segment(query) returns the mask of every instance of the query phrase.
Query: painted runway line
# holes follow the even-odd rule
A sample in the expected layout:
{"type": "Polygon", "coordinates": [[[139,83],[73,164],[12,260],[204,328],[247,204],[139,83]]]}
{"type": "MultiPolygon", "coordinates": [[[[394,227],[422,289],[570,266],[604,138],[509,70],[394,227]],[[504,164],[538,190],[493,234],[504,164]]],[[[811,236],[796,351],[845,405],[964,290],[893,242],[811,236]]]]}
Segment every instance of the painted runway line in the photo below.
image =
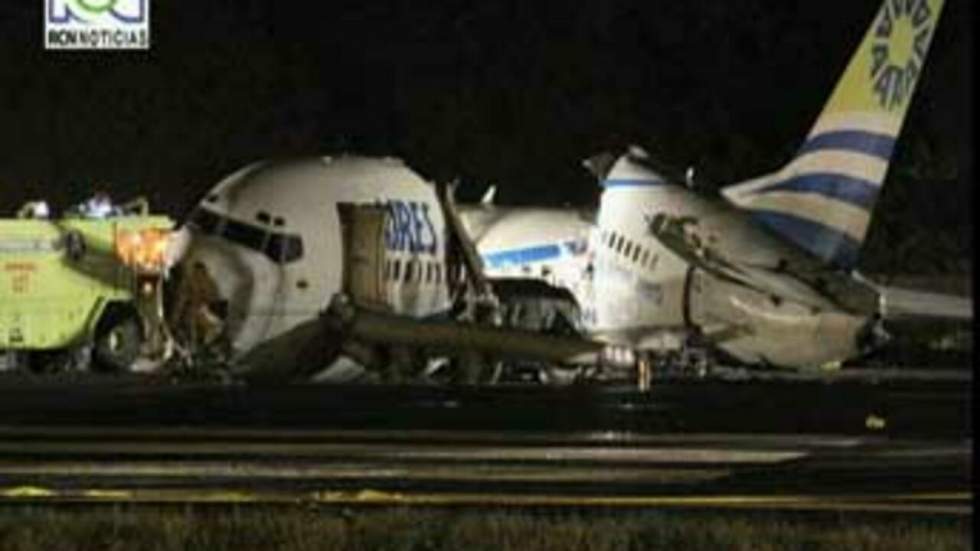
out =
{"type": "Polygon", "coordinates": [[[873,495],[850,494],[830,495],[801,494],[789,495],[682,495],[585,496],[498,494],[434,493],[395,492],[366,489],[351,491],[324,490],[300,492],[221,489],[217,490],[187,489],[83,489],[61,490],[35,486],[0,488],[0,503],[114,503],[153,504],[178,503],[240,504],[285,503],[335,505],[418,506],[460,506],[590,508],[661,508],[855,511],[934,515],[972,516],[972,494],[968,492],[928,492],[873,495]]]}

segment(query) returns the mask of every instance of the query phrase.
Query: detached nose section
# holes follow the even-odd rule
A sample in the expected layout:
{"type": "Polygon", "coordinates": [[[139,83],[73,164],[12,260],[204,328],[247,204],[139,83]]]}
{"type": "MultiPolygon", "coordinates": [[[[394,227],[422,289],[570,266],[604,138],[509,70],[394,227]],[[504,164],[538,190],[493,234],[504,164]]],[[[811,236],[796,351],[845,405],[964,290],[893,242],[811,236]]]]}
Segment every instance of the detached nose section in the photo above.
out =
{"type": "Polygon", "coordinates": [[[227,346],[218,351],[218,344],[227,343],[226,335],[227,325],[228,301],[223,298],[214,279],[205,264],[197,260],[184,261],[177,266],[174,296],[168,318],[168,322],[174,335],[190,353],[197,353],[207,350],[213,350],[219,357],[227,355],[227,346]]]}
{"type": "Polygon", "coordinates": [[[164,252],[164,267],[167,272],[176,267],[187,254],[191,244],[192,234],[185,224],[179,229],[170,233],[164,252]]]}
{"type": "Polygon", "coordinates": [[[212,243],[212,237],[198,235],[192,230],[184,227],[175,233],[166,251],[166,266],[170,272],[171,304],[167,317],[171,330],[176,337],[191,354],[205,352],[219,359],[226,359],[231,351],[230,300],[241,285],[241,279],[220,243],[212,243]]]}

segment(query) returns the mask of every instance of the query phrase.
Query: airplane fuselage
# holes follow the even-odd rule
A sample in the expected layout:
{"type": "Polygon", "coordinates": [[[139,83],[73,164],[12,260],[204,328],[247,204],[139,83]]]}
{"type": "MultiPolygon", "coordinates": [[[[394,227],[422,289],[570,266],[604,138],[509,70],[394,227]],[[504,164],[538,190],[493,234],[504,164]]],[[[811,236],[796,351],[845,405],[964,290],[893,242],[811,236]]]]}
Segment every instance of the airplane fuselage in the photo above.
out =
{"type": "Polygon", "coordinates": [[[435,190],[399,161],[343,157],[254,164],[228,177],[208,193],[192,215],[184,231],[191,233],[190,246],[181,260],[185,266],[201,268],[214,287],[210,303],[219,302],[224,306],[223,330],[233,357],[261,369],[263,364],[287,365],[298,361],[291,356],[308,354],[311,347],[322,353],[307,356],[325,366],[336,352],[340,343],[323,342],[324,336],[293,330],[321,314],[333,296],[343,290],[345,273],[355,263],[376,262],[367,270],[379,278],[369,298],[391,312],[417,318],[429,317],[448,311],[450,302],[446,256],[446,227],[435,190]],[[339,205],[378,205],[387,210],[382,236],[373,243],[380,243],[384,250],[372,252],[372,241],[345,242],[339,205]]]}
{"type": "Polygon", "coordinates": [[[636,171],[635,177],[607,179],[594,225],[588,223],[589,216],[566,209],[563,216],[554,209],[475,207],[463,212],[490,275],[536,277],[571,290],[583,311],[583,326],[591,336],[639,350],[655,349],[675,340],[665,339],[665,335],[688,336],[696,333],[719,350],[745,363],[798,367],[814,367],[837,363],[858,353],[860,337],[866,332],[870,316],[845,309],[795,275],[826,271],[819,261],[780,238],[719,196],[708,196],[662,179],[638,166],[620,166],[620,173],[636,171]],[[700,246],[705,258],[685,257],[664,244],[665,234],[657,235],[652,229],[659,214],[690,221],[678,238],[682,247],[700,246]],[[718,250],[726,256],[782,292],[777,297],[728,277],[724,260],[711,260],[718,250]],[[562,245],[584,234],[589,234],[587,250],[578,255],[560,254],[562,245]],[[545,258],[530,254],[550,247],[555,253],[545,258]],[[547,231],[540,230],[531,220],[547,221],[547,231]],[[495,260],[505,258],[513,260],[505,264],[495,260]]]}
{"type": "Polygon", "coordinates": [[[797,367],[817,367],[857,355],[859,337],[868,321],[867,316],[848,312],[791,274],[815,269],[818,263],[768,231],[720,198],[708,198],[681,186],[661,181],[611,179],[606,181],[593,245],[594,257],[594,332],[642,349],[662,331],[696,332],[724,352],[744,362],[797,367]],[[686,221],[683,232],[677,232],[678,248],[665,246],[671,236],[656,235],[652,226],[663,216],[686,221]],[[765,275],[783,287],[778,297],[744,282],[765,275]],[[739,266],[730,266],[725,259],[736,259],[739,266]]]}

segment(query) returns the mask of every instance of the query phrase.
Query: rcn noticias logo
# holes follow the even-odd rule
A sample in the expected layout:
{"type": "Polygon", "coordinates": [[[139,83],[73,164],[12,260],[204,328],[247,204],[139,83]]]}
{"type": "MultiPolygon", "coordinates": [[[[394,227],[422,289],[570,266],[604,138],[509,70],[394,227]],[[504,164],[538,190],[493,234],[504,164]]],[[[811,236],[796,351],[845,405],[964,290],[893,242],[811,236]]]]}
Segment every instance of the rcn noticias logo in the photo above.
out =
{"type": "Polygon", "coordinates": [[[150,25],[149,0],[42,0],[45,5],[45,49],[80,50],[92,49],[101,50],[145,50],[150,48],[150,25]]]}

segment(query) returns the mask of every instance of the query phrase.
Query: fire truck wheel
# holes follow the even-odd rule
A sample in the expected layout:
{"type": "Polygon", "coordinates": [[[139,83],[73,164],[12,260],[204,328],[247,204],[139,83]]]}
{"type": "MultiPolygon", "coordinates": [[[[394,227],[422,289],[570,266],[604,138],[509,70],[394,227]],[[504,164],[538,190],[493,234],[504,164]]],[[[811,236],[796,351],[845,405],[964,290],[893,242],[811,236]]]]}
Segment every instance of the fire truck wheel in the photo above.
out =
{"type": "Polygon", "coordinates": [[[141,328],[137,318],[130,316],[121,317],[106,325],[105,329],[96,336],[93,353],[96,367],[104,371],[115,372],[124,372],[130,370],[140,353],[143,339],[141,328]]]}

